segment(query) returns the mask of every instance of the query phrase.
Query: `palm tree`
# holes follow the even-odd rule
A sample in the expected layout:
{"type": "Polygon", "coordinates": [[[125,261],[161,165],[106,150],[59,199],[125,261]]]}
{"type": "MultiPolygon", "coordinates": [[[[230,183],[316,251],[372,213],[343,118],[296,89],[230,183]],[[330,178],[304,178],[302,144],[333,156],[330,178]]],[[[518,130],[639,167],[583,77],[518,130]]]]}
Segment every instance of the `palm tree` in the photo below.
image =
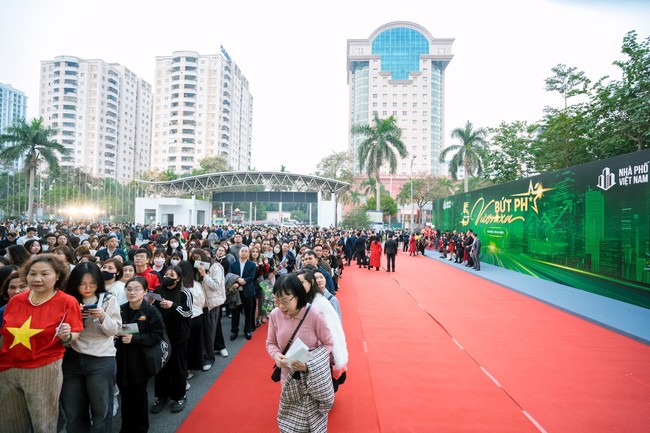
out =
{"type": "Polygon", "coordinates": [[[368,124],[360,125],[354,125],[351,131],[353,135],[360,135],[366,138],[359,146],[357,155],[359,162],[359,169],[366,172],[369,176],[374,176],[376,183],[375,187],[376,191],[376,210],[381,210],[380,199],[380,168],[387,161],[389,165],[389,174],[395,174],[397,167],[397,157],[396,152],[402,158],[408,157],[408,153],[401,139],[402,130],[398,127],[396,117],[392,116],[385,119],[380,119],[375,111],[372,126],[368,124]]]}
{"type": "Polygon", "coordinates": [[[464,192],[468,192],[468,181],[470,176],[474,171],[478,176],[482,171],[483,161],[487,155],[487,145],[486,141],[487,131],[484,127],[475,130],[471,122],[468,120],[464,128],[457,128],[452,131],[451,137],[459,140],[460,144],[451,145],[442,151],[440,157],[440,162],[444,164],[447,154],[456,151],[449,163],[449,171],[453,179],[457,179],[457,174],[458,168],[462,166],[464,169],[464,192]]]}
{"type": "Polygon", "coordinates": [[[43,117],[33,119],[30,125],[25,119],[17,120],[14,124],[7,128],[4,134],[0,135],[0,151],[7,160],[14,160],[25,159],[25,168],[29,173],[28,210],[28,220],[33,222],[34,210],[34,188],[36,172],[43,164],[48,166],[51,172],[59,169],[58,154],[65,157],[70,151],[58,142],[50,140],[50,136],[54,134],[56,130],[43,125],[43,117]]]}

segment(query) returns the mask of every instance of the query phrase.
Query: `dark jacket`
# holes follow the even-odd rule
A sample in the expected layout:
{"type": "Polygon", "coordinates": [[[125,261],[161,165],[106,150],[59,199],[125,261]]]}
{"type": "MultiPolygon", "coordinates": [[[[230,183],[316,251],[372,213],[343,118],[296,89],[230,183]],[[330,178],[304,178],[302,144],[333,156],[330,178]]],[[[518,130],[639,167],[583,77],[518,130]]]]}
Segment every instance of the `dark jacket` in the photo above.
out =
{"type": "Polygon", "coordinates": [[[397,254],[397,251],[398,247],[397,243],[393,238],[386,240],[384,247],[384,251],[386,255],[393,255],[397,254]]]}
{"type": "Polygon", "coordinates": [[[251,260],[247,260],[244,265],[243,273],[239,271],[241,270],[239,260],[231,264],[230,267],[229,272],[234,274],[239,275],[247,282],[243,287],[243,296],[248,297],[255,297],[256,293],[254,284],[253,284],[257,270],[257,266],[251,260]]]}
{"type": "Polygon", "coordinates": [[[145,383],[149,379],[142,347],[147,346],[152,346],[161,340],[163,336],[164,324],[161,314],[158,309],[143,301],[139,310],[132,310],[127,302],[121,306],[121,315],[123,324],[132,323],[137,323],[139,332],[133,335],[131,343],[127,344],[123,344],[120,338],[116,340],[116,345],[117,351],[116,356],[117,372],[116,379],[119,384],[125,386],[129,384],[145,383]]]}

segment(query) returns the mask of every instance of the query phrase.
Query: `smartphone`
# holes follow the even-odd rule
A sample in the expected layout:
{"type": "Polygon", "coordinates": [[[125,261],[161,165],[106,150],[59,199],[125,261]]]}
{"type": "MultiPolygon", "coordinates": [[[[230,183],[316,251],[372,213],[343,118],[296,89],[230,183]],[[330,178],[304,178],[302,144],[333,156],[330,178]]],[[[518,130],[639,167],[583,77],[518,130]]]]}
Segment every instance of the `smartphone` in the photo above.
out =
{"type": "Polygon", "coordinates": [[[83,309],[84,311],[89,309],[93,309],[98,307],[98,304],[87,304],[89,305],[84,305],[83,309]]]}

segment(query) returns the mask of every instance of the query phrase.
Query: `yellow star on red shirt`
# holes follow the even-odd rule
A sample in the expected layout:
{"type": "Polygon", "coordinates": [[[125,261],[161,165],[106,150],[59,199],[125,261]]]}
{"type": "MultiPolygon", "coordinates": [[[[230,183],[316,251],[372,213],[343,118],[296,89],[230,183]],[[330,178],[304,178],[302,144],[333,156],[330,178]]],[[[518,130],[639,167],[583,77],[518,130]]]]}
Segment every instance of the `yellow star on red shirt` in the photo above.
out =
{"type": "Polygon", "coordinates": [[[19,344],[24,345],[27,349],[31,350],[30,338],[35,335],[45,330],[43,329],[31,329],[31,320],[32,316],[30,316],[23,324],[20,328],[11,327],[7,327],[7,329],[10,333],[14,335],[14,339],[12,345],[8,348],[10,349],[19,344]]]}

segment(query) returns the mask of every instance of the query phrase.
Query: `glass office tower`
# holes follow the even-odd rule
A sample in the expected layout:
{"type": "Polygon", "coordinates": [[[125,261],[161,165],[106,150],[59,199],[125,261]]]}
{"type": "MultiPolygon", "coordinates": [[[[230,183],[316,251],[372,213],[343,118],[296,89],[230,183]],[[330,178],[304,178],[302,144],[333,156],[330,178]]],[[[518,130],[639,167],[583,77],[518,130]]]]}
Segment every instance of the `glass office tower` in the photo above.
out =
{"type": "MultiPolygon", "coordinates": [[[[352,39],[347,42],[347,63],[350,109],[350,130],[353,125],[371,123],[375,112],[380,118],[395,117],[402,131],[402,137],[409,153],[408,157],[398,161],[397,176],[407,176],[411,174],[411,160],[414,155],[413,173],[424,175],[446,175],[446,168],[438,162],[443,146],[444,120],[444,70],[453,57],[450,50],[454,39],[444,38],[433,38],[429,32],[418,24],[407,22],[391,22],[380,27],[367,39],[352,39]]],[[[357,149],[363,138],[349,135],[349,147],[355,158],[354,171],[360,173],[357,158],[357,149]]],[[[384,167],[386,174],[389,167],[384,167]]]]}

